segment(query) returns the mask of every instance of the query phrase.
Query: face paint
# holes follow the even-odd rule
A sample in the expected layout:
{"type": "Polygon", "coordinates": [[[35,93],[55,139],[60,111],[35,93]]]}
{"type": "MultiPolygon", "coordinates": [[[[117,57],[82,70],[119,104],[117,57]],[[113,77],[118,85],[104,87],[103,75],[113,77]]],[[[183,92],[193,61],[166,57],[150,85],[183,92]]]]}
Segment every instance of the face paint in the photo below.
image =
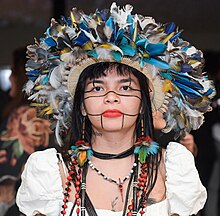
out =
{"type": "Polygon", "coordinates": [[[99,125],[103,129],[107,129],[110,125],[115,124],[120,125],[120,128],[118,126],[114,128],[122,129],[122,128],[135,124],[138,115],[140,111],[141,101],[141,94],[138,80],[133,74],[127,75],[122,76],[117,74],[117,72],[112,71],[107,73],[107,75],[96,79],[87,81],[84,96],[84,107],[87,114],[92,124],[92,126],[96,126],[96,130],[99,125]]]}

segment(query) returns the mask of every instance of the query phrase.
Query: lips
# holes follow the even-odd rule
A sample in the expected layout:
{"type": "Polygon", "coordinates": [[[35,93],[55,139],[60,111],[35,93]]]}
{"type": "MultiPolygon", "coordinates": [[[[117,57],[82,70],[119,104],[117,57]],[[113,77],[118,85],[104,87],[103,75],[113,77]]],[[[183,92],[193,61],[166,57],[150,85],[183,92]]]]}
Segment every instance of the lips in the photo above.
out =
{"type": "Polygon", "coordinates": [[[122,116],[122,115],[121,111],[115,109],[113,110],[108,110],[104,111],[103,116],[103,117],[110,118],[114,118],[122,116]]]}

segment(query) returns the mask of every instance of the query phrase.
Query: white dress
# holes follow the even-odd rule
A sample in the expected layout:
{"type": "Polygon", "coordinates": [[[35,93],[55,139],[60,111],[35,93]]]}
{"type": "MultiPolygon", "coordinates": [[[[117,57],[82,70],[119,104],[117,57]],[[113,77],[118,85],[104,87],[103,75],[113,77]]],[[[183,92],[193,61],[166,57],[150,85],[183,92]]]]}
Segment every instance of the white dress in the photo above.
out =
{"type": "MultiPolygon", "coordinates": [[[[178,143],[174,142],[170,142],[167,147],[165,154],[166,178],[166,199],[160,202],[148,206],[144,215],[149,216],[168,216],[176,213],[182,216],[188,216],[197,213],[204,206],[207,196],[206,190],[201,183],[194,161],[193,155],[185,147],[178,143]]],[[[53,148],[33,153],[28,159],[21,177],[22,179],[22,183],[17,193],[16,201],[21,212],[28,216],[33,216],[39,213],[41,213],[47,216],[60,216],[61,208],[63,204],[63,191],[56,150],[53,148]]],[[[96,209],[97,215],[100,216],[121,216],[123,212],[115,212],[108,210],[96,209]]],[[[66,216],[69,216],[73,204],[68,201],[68,206],[66,216]]],[[[75,216],[75,210],[73,215],[75,216]]]]}

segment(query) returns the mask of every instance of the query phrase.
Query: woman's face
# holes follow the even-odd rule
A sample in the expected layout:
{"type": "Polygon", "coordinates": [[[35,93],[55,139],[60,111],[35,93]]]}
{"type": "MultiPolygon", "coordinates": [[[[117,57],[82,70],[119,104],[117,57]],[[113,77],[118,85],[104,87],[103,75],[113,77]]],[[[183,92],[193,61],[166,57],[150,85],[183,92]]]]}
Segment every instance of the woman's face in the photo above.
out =
{"type": "Polygon", "coordinates": [[[110,69],[112,70],[107,71],[105,76],[92,80],[88,79],[86,81],[84,96],[84,102],[82,110],[82,115],[87,115],[92,125],[93,129],[102,132],[107,131],[111,132],[123,130],[128,130],[135,127],[136,122],[141,106],[141,95],[140,88],[138,80],[132,73],[125,75],[118,75],[114,69],[110,69]]]}

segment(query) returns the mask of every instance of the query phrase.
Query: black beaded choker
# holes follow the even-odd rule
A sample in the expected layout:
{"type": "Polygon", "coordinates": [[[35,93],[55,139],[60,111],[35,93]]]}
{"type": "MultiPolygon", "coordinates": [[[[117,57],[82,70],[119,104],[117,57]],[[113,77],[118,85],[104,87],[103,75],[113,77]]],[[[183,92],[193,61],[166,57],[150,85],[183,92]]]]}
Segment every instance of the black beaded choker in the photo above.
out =
{"type": "Polygon", "coordinates": [[[97,152],[93,150],[92,149],[93,153],[93,156],[97,158],[106,160],[111,159],[121,159],[129,156],[133,154],[134,152],[134,146],[133,146],[127,150],[125,150],[125,151],[118,154],[113,154],[103,153],[97,152]]]}

